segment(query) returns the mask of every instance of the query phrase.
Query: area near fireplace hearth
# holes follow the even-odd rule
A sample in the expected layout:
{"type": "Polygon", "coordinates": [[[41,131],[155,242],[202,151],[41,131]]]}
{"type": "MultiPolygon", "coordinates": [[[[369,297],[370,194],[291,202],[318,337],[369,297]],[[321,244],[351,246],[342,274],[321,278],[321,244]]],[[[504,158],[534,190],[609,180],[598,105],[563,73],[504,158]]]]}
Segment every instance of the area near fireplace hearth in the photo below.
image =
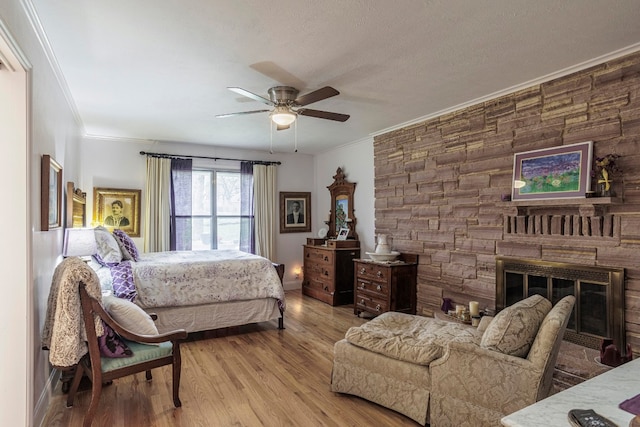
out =
{"type": "Polygon", "coordinates": [[[504,95],[374,137],[376,233],[392,235],[395,251],[419,254],[417,293],[417,313],[427,315],[440,310],[443,298],[450,298],[456,303],[480,302],[480,307],[496,308],[496,256],[565,263],[579,266],[612,268],[624,270],[622,306],[624,313],[623,336],[637,354],[640,349],[640,220],[640,52],[504,95]],[[622,173],[612,181],[615,198],[565,199],[558,201],[503,201],[511,192],[514,153],[577,143],[592,140],[594,158],[615,152],[622,173]]]}

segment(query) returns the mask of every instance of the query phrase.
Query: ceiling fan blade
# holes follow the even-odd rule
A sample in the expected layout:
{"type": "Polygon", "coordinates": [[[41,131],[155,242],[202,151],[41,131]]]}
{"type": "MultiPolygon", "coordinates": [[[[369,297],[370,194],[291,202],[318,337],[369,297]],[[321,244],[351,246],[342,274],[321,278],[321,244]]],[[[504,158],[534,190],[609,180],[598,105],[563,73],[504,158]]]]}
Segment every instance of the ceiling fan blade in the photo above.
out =
{"type": "Polygon", "coordinates": [[[318,118],[344,122],[350,118],[350,116],[345,114],[336,113],[317,110],[309,109],[301,109],[296,111],[300,115],[318,118]]]}
{"type": "Polygon", "coordinates": [[[277,125],[276,127],[277,131],[289,129],[290,127],[290,125],[277,125]]]}
{"type": "Polygon", "coordinates": [[[235,87],[228,87],[228,89],[243,96],[250,98],[259,102],[261,102],[271,106],[275,106],[275,103],[268,99],[253,93],[241,88],[235,87]]]}
{"type": "Polygon", "coordinates": [[[333,88],[328,86],[324,87],[299,97],[294,101],[296,105],[300,106],[304,106],[325,99],[338,95],[340,92],[333,88]]]}
{"type": "Polygon", "coordinates": [[[228,117],[235,116],[250,114],[266,112],[268,112],[271,110],[255,110],[251,111],[241,112],[222,114],[214,116],[217,118],[224,118],[228,117]]]}

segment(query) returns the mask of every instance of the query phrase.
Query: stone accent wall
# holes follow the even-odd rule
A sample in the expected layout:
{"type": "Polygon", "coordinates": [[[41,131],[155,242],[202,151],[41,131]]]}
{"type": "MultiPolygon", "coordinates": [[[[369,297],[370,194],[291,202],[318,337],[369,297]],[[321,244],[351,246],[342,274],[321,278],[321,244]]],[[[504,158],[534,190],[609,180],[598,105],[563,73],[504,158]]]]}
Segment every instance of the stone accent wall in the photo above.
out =
{"type": "Polygon", "coordinates": [[[626,288],[625,309],[627,338],[636,353],[640,350],[640,52],[586,70],[379,136],[374,138],[376,232],[392,235],[393,249],[420,255],[418,274],[418,313],[428,315],[439,309],[445,296],[460,304],[477,299],[483,307],[495,307],[495,255],[626,268],[626,288]],[[560,200],[530,207],[500,201],[503,194],[510,194],[514,153],[575,143],[584,141],[594,141],[594,157],[617,152],[622,174],[615,177],[613,188],[622,202],[602,205],[578,204],[566,205],[560,200]],[[585,236],[564,232],[562,223],[567,217],[579,222],[588,217],[589,223],[606,224],[607,234],[585,236]],[[527,215],[548,220],[550,233],[540,236],[515,231],[514,224],[527,215]]]}

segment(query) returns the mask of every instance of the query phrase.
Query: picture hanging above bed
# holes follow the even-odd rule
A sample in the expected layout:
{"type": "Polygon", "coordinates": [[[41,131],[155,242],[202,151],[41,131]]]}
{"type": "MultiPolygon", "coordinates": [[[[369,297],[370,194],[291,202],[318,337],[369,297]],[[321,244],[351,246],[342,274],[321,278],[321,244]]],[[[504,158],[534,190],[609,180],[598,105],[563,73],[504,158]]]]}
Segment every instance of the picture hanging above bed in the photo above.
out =
{"type": "Polygon", "coordinates": [[[93,222],[95,226],[99,225],[103,226],[111,231],[119,229],[125,232],[128,236],[135,237],[140,237],[140,202],[141,190],[98,188],[94,187],[94,199],[93,222]]]}

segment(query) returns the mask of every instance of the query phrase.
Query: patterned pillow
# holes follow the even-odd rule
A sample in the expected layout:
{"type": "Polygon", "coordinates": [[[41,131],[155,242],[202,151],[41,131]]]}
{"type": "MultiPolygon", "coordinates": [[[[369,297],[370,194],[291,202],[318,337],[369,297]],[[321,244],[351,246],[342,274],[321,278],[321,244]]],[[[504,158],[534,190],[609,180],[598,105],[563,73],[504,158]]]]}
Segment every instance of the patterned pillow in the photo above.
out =
{"type": "Polygon", "coordinates": [[[481,339],[480,346],[484,348],[519,357],[526,357],[542,322],[552,306],[551,302],[540,295],[534,295],[510,306],[499,312],[487,327],[481,339]]]}
{"type": "Polygon", "coordinates": [[[137,262],[139,259],[139,252],[133,240],[123,231],[119,229],[114,229],[113,234],[120,247],[124,260],[132,260],[137,262]]]}
{"type": "Polygon", "coordinates": [[[122,298],[133,302],[137,296],[131,265],[131,261],[124,261],[118,264],[109,266],[111,272],[113,293],[117,297],[122,298]]]}
{"type": "Polygon", "coordinates": [[[118,334],[107,324],[103,320],[104,334],[98,338],[98,343],[100,352],[103,357],[117,358],[133,356],[133,353],[118,334]]]}
{"type": "Polygon", "coordinates": [[[102,261],[107,264],[114,263],[118,263],[122,261],[122,254],[118,243],[112,234],[105,228],[101,226],[99,226],[94,229],[94,233],[97,245],[97,253],[102,261]]]}

